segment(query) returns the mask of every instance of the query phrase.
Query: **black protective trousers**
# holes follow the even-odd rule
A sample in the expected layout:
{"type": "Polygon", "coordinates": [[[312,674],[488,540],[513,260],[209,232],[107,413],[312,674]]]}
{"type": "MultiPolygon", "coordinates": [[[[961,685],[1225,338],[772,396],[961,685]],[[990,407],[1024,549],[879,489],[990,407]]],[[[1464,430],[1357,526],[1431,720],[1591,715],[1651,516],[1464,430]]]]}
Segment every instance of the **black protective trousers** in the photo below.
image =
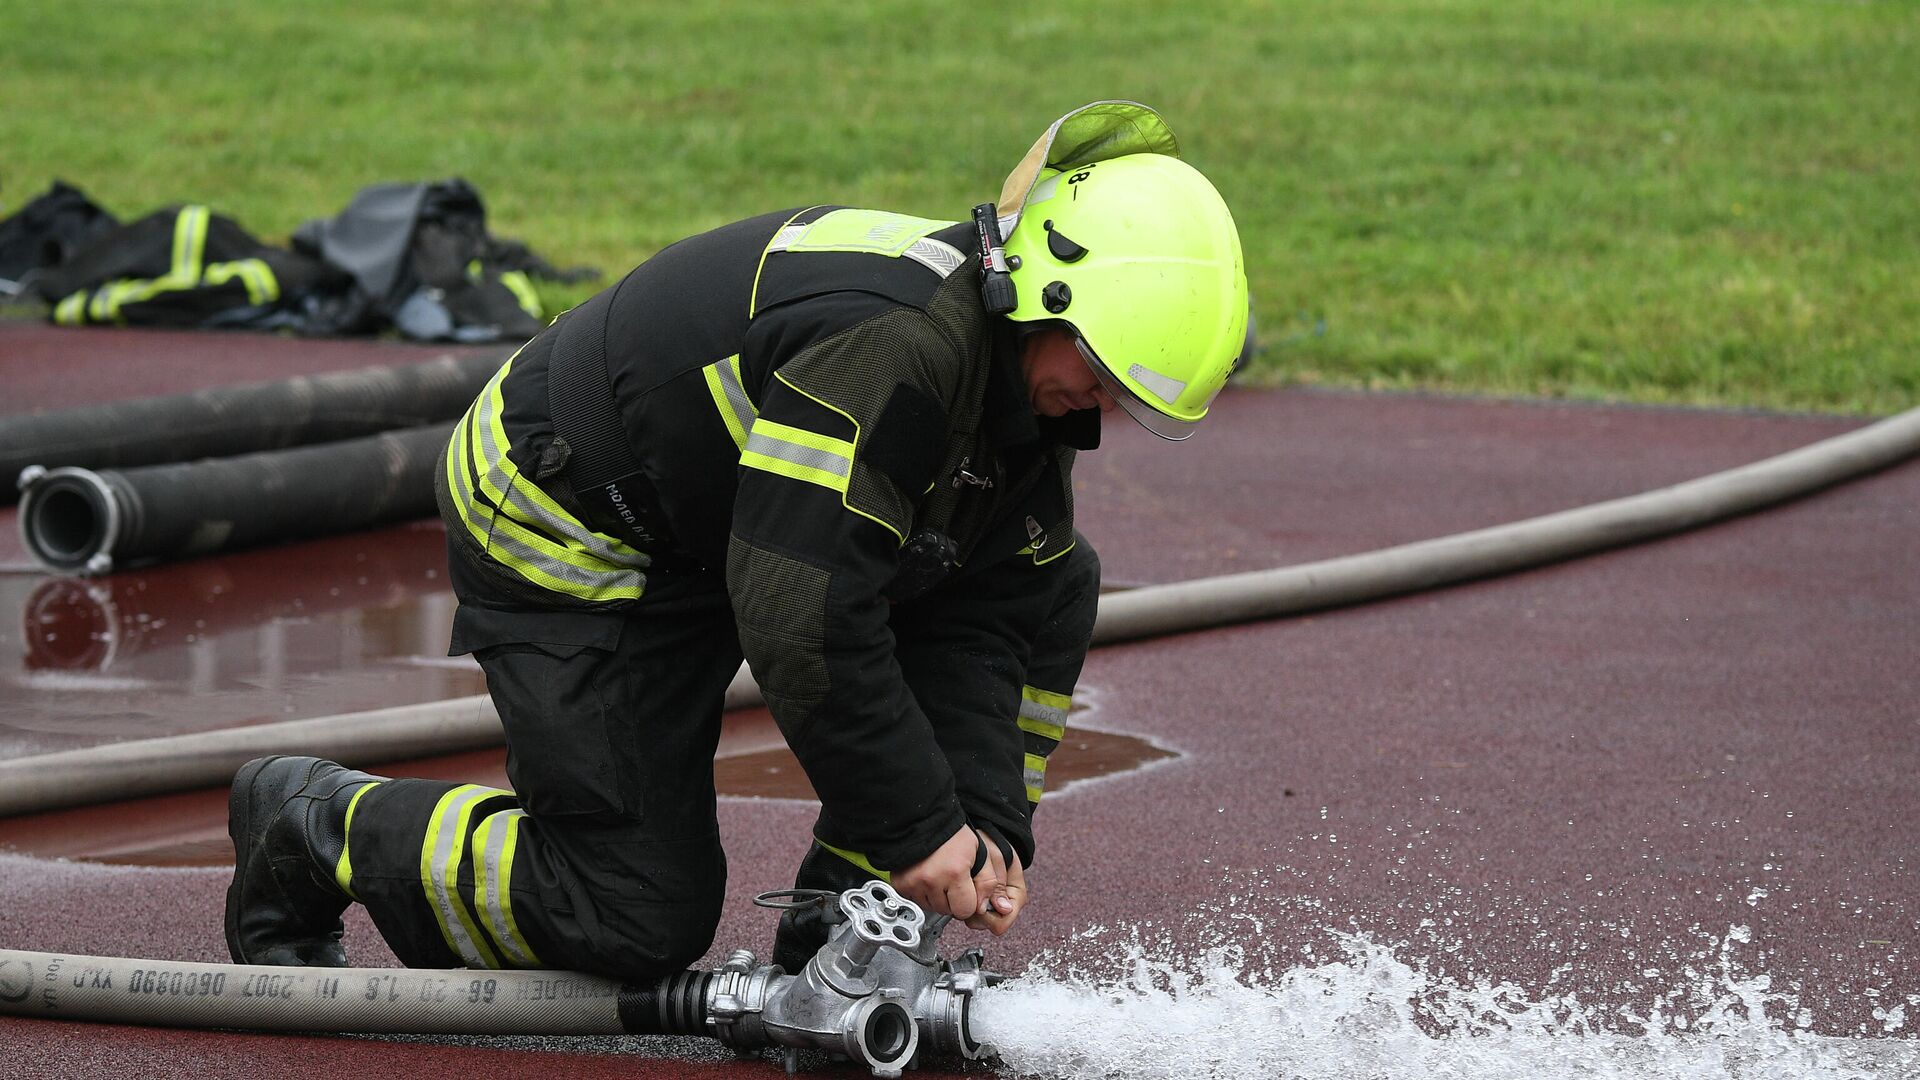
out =
{"type": "MultiPolygon", "coordinates": [[[[511,791],[425,780],[389,780],[370,788],[354,805],[347,834],[351,889],[402,962],[411,966],[538,967],[591,971],[625,979],[647,979],[689,967],[710,948],[724,897],[727,867],[718,832],[712,759],[719,739],[724,691],[742,660],[725,585],[717,573],[649,573],[646,595],[635,605],[613,613],[539,608],[498,589],[451,551],[452,580],[461,605],[453,649],[472,652],[480,663],[506,732],[511,791]]],[[[1028,595],[1017,607],[1029,645],[1024,685],[1070,695],[1084,661],[1097,602],[1099,561],[1083,539],[1055,563],[1014,569],[1028,595]]],[[[1008,680],[956,662],[937,647],[939,606],[964,594],[966,581],[895,608],[891,621],[904,674],[919,700],[935,695],[981,696],[966,679],[1008,680]]],[[[852,887],[870,875],[816,845],[806,856],[797,882],[814,887],[852,887]]],[[[1020,687],[1014,685],[1004,722],[1015,725],[1020,687]]]]}

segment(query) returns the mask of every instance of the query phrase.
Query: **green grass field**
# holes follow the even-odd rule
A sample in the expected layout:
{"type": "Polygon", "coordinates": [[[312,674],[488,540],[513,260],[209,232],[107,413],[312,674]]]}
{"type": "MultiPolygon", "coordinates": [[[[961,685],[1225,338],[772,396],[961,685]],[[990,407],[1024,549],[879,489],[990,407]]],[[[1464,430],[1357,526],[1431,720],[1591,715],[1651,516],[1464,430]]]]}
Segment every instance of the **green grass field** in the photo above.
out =
{"type": "Polygon", "coordinates": [[[178,201],[207,202],[270,240],[338,208],[366,182],[465,175],[488,197],[494,231],[525,240],[558,263],[596,263],[613,274],[684,234],[777,206],[835,200],[950,218],[996,193],[1003,174],[1054,116],[1089,99],[1128,96],[1157,106],[1234,208],[1242,231],[1263,339],[1262,377],[1311,383],[1878,412],[1920,404],[1920,14],[1913,2],[1711,2],[1480,0],[1177,4],[1136,2],[948,6],[860,0],[835,5],[549,0],[545,3],[129,2],[78,9],[44,0],[0,4],[0,198],[11,209],[61,176],[126,218],[178,201]]]}

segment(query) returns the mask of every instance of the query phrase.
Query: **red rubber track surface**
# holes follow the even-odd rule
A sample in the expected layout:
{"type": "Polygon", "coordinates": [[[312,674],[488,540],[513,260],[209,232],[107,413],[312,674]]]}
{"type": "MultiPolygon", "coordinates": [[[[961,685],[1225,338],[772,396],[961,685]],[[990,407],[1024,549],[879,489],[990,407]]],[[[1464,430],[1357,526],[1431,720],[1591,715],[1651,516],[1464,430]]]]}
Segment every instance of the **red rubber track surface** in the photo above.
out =
{"type": "MultiPolygon", "coordinates": [[[[1760,515],[1552,567],[1372,605],[1096,650],[1083,677],[1084,724],[1148,737],[1180,757],[1050,796],[1042,813],[1033,902],[1014,935],[986,943],[992,967],[1015,972],[1044,951],[1052,964],[1099,959],[1083,932],[1102,926],[1197,946],[1235,938],[1283,959],[1328,946],[1328,930],[1363,930],[1432,965],[1624,1001],[1650,957],[1707,956],[1734,925],[1752,930],[1737,957],[1791,988],[1834,1034],[1868,1023],[1873,1003],[1920,992],[1913,824],[1920,811],[1920,465],[1907,464],[1760,515]]],[[[1076,473],[1081,526],[1101,553],[1110,583],[1158,582],[1299,562],[1479,527],[1633,493],[1738,465],[1859,426],[1847,419],[1312,392],[1230,391],[1192,444],[1169,447],[1119,422],[1076,473]]],[[[249,1077],[325,1058],[328,1070],[392,1067],[413,1074],[775,1076],[772,1058],[734,1061],[701,1040],[386,1040],[199,1033],[0,1018],[10,1068],[27,1077],[152,1068],[207,1077],[249,1077]]],[[[0,947],[220,961],[223,870],[67,863],[0,851],[0,947]]],[[[54,332],[0,323],[0,368],[10,412],[29,395],[152,393],[238,377],[201,358],[268,341],[283,372],[391,359],[393,348],[175,335],[54,332]],[[20,355],[57,359],[62,377],[20,371],[20,355]],[[115,370],[146,364],[142,385],[127,387],[115,370]]],[[[720,810],[733,872],[716,951],[769,945],[773,920],[747,903],[754,892],[786,885],[813,813],[798,800],[725,800],[720,810]]],[[[356,964],[393,962],[357,910],[348,928],[356,964]]],[[[306,544],[278,548],[295,567],[306,544]]]]}

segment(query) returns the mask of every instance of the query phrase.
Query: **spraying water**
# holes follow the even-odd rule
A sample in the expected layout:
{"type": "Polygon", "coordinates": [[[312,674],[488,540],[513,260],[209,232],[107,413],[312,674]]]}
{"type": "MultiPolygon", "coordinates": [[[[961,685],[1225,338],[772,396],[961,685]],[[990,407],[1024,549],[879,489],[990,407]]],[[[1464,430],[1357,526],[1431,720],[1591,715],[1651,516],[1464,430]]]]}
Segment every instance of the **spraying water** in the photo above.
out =
{"type": "MultiPolygon", "coordinates": [[[[1775,992],[1768,976],[1736,974],[1730,950],[1749,939],[1745,928],[1734,927],[1705,955],[1686,959],[1648,1007],[1601,1006],[1569,994],[1532,993],[1508,982],[1438,975],[1363,934],[1329,931],[1337,956],[1280,970],[1263,964],[1238,945],[1214,945],[1196,954],[1133,930],[1106,944],[1095,974],[1077,964],[1059,974],[1059,957],[1039,957],[1023,976],[989,992],[976,1005],[974,1031],[999,1049],[1005,1074],[1054,1080],[1260,1077],[1281,1080],[1840,1080],[1920,1077],[1920,1042],[1906,1024],[1910,1001],[1875,1012],[1882,1030],[1877,1036],[1842,1038],[1811,1033],[1816,1021],[1790,994],[1775,992]]],[[[1095,927],[1081,934],[1083,943],[1115,935],[1095,927]]]]}

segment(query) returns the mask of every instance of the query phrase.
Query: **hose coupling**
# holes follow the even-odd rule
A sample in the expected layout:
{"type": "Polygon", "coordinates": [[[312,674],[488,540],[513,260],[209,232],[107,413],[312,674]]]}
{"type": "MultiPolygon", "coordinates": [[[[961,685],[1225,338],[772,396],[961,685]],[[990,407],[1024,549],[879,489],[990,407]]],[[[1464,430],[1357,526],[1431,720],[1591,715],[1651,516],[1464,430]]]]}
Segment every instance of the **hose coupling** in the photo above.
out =
{"type": "Polygon", "coordinates": [[[751,950],[736,951],[706,978],[706,1028],[719,1040],[740,1049],[783,1047],[789,1072],[797,1069],[800,1049],[824,1050],[864,1063],[875,1077],[896,1078],[925,1050],[937,1056],[976,1059],[992,1053],[970,1034],[970,1008],[976,991],[1000,979],[982,969],[982,952],[971,948],[950,963],[939,956],[936,941],[948,918],[928,919],[921,909],[878,880],[839,894],[795,891],[762,894],[755,903],[781,908],[812,904],[831,905],[829,920],[834,926],[828,941],[798,974],[789,975],[776,966],[759,964],[751,950]]]}

